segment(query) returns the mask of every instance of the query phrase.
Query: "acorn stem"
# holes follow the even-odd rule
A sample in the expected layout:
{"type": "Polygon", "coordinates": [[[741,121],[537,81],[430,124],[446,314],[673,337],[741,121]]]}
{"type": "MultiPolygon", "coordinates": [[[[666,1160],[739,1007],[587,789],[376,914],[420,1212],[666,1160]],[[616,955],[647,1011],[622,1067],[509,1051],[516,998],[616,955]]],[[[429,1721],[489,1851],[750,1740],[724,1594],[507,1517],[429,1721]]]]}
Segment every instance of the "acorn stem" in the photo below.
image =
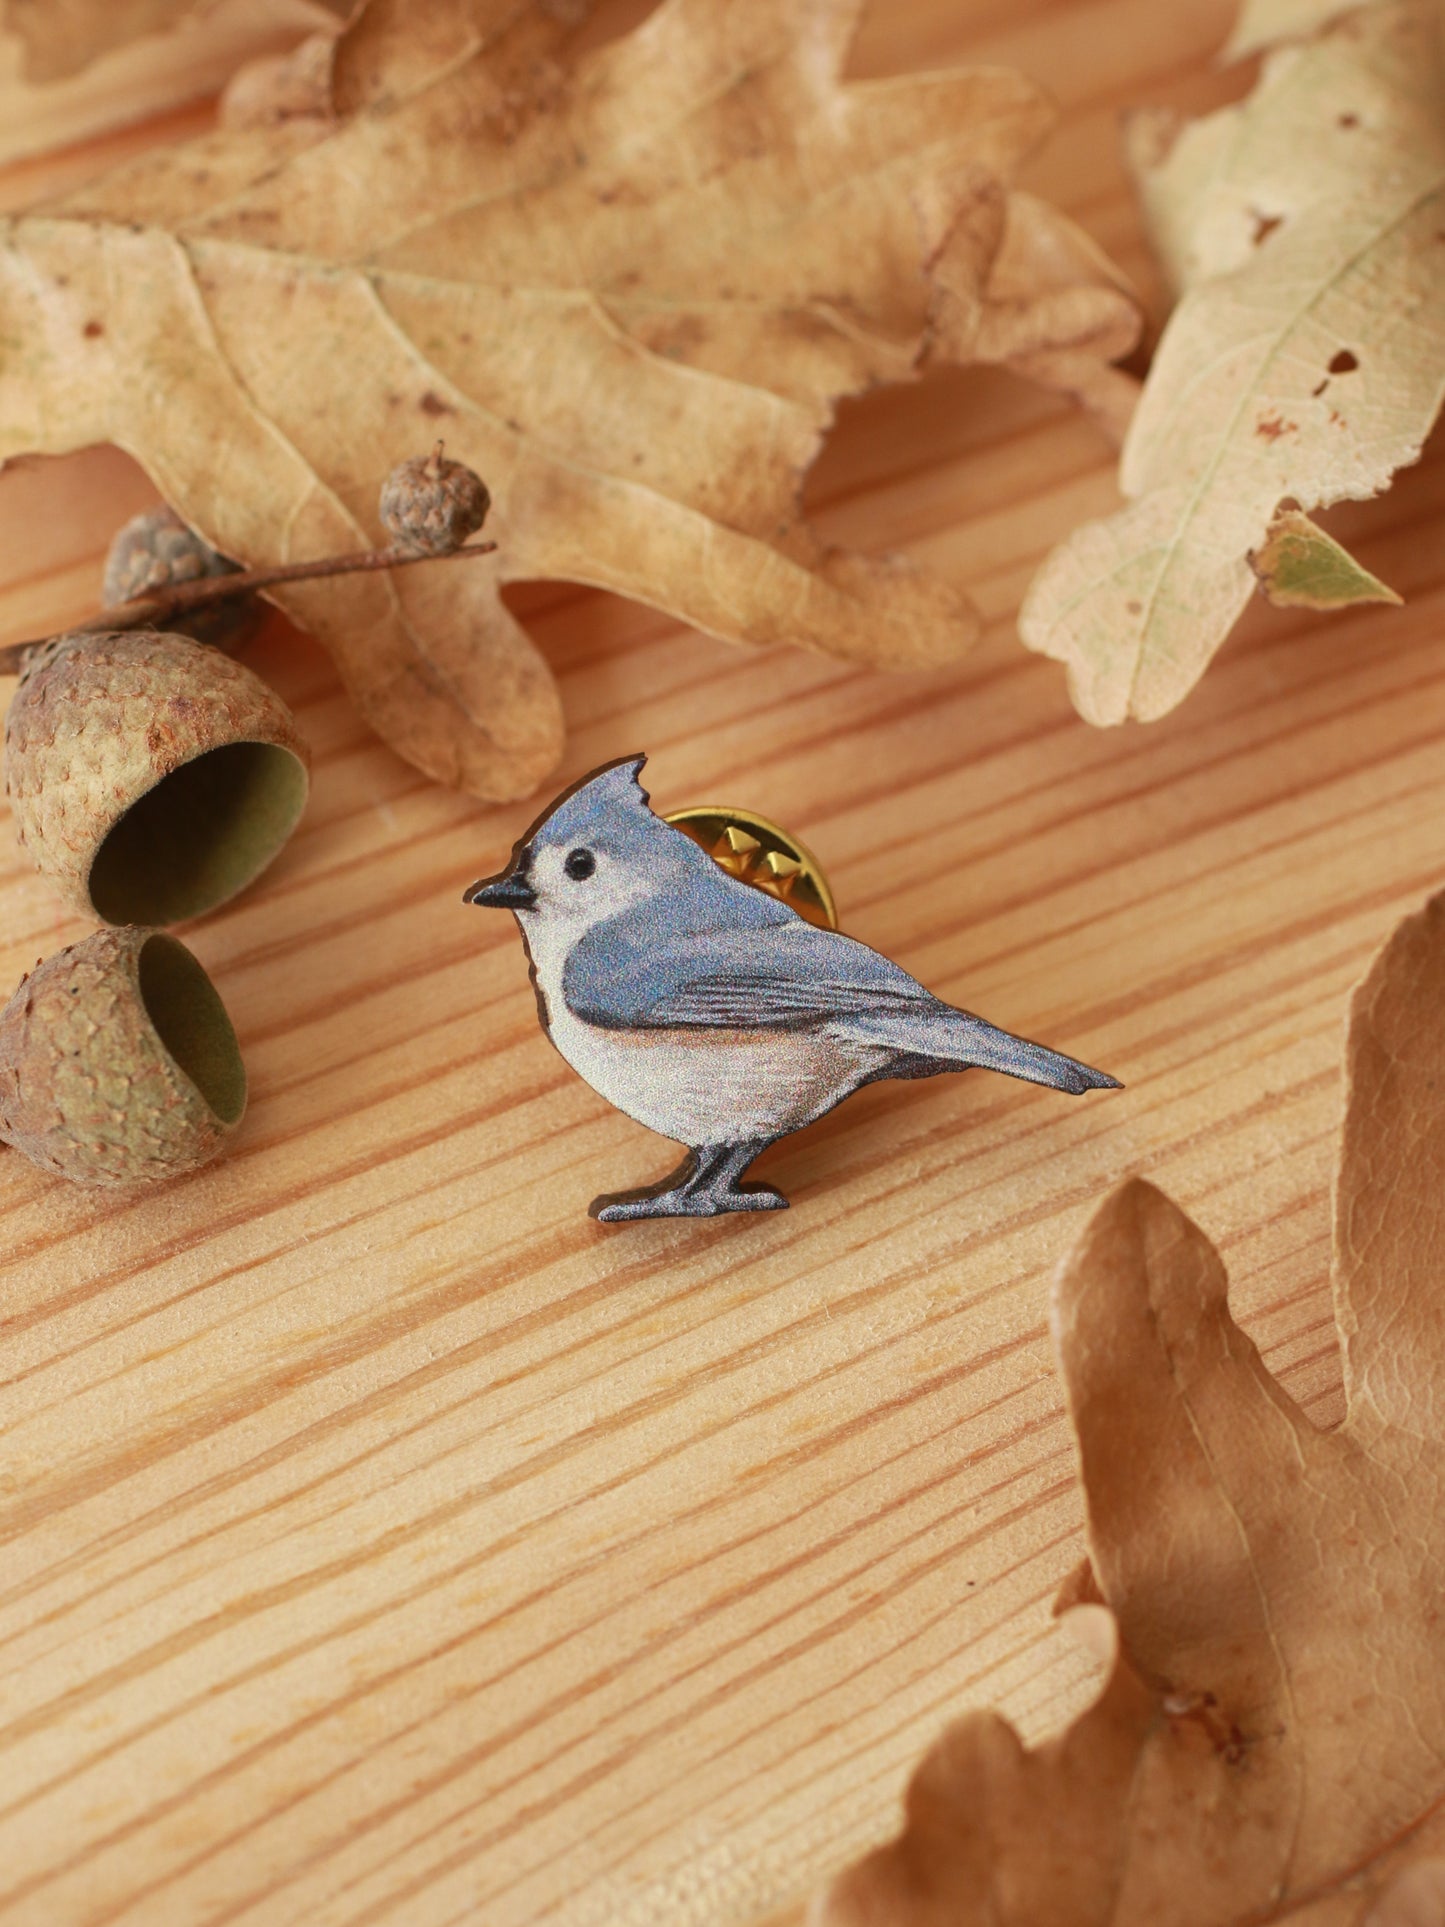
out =
{"type": "MultiPolygon", "coordinates": [[[[443,555],[397,545],[313,560],[206,577],[176,585],[114,605],[95,616],[69,626],[65,633],[103,633],[164,625],[199,608],[205,608],[240,595],[285,583],[405,566],[413,563],[492,554],[499,546],[494,540],[465,544],[443,555]]],[[[54,639],[46,636],[0,647],[0,674],[16,674],[22,669],[29,654],[54,639]]]]}

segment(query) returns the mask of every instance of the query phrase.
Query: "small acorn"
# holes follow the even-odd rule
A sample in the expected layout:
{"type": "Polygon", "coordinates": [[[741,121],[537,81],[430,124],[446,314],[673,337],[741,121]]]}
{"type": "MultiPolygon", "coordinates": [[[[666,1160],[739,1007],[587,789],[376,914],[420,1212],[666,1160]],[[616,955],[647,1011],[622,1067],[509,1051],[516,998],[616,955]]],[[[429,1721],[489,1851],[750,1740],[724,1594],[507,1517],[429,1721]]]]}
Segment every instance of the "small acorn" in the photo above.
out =
{"type": "Polygon", "coordinates": [[[36,966],[0,1013],[0,1138],[46,1170],[82,1183],[116,1186],[156,1182],[197,1168],[216,1157],[239,1123],[246,1105],[246,1076],[232,1025],[219,995],[197,959],[175,938],[143,928],[103,929],[36,966]]]}
{"type": "Polygon", "coordinates": [[[429,456],[407,459],[391,469],[382,486],[379,504],[380,519],[396,543],[427,555],[448,555],[460,548],[483,524],[490,509],[490,493],[478,475],[466,465],[444,458],[440,441],[429,456]]]}
{"type": "Polygon", "coordinates": [[[6,717],[3,772],[18,834],[36,864],[73,906],[110,924],[161,925],[195,917],[223,903],[255,878],[283,846],[298,822],[307,797],[309,753],[286,706],[261,680],[241,664],[182,635],[138,630],[60,635],[31,652],[6,717]]]}
{"type": "MultiPolygon", "coordinates": [[[[240,565],[211,548],[168,506],[162,505],[134,516],[116,533],[106,557],[102,588],[102,605],[107,608],[173,585],[236,573],[240,565]]],[[[174,630],[231,653],[241,648],[255,636],[264,618],[263,605],[255,594],[239,596],[175,620],[174,630]]]]}

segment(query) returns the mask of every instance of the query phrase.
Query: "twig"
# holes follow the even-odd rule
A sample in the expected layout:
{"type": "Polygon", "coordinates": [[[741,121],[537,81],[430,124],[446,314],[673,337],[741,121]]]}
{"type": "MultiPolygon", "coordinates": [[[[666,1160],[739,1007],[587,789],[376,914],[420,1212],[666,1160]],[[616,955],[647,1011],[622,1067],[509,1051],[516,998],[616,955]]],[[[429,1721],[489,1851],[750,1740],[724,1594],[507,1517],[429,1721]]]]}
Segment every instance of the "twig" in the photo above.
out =
{"type": "MultiPolygon", "coordinates": [[[[352,573],[381,570],[426,561],[440,561],[495,553],[498,543],[489,541],[467,544],[440,554],[398,546],[352,553],[310,561],[200,578],[119,603],[93,617],[68,626],[62,633],[102,633],[146,627],[159,627],[179,617],[246,593],[285,583],[352,573]]],[[[0,647],[0,674],[18,674],[30,654],[54,638],[45,636],[0,647]]]]}

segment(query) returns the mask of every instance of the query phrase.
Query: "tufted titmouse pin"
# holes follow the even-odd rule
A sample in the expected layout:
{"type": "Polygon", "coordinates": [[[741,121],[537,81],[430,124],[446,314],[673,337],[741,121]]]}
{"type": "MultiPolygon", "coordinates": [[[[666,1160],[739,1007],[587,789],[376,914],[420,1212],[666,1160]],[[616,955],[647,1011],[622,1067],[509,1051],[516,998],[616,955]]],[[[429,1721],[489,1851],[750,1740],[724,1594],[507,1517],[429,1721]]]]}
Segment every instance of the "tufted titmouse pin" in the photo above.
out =
{"type": "Polygon", "coordinates": [[[594,1200],[591,1215],[605,1222],[786,1208],[788,1200],[770,1186],[741,1180],[766,1145],[820,1117],[863,1084],[882,1078],[911,1078],[981,1066],[1069,1092],[1118,1087],[1116,1079],[945,1004],[884,956],[845,935],[807,923],[790,906],[725,874],[702,848],[653,813],[638,778],[646,757],[637,754],[605,766],[563,794],[517,843],[509,869],[468,889],[464,902],[515,911],[528,953],[542,1027],[566,1061],[614,1107],[689,1148],[684,1165],[657,1186],[594,1200]]]}

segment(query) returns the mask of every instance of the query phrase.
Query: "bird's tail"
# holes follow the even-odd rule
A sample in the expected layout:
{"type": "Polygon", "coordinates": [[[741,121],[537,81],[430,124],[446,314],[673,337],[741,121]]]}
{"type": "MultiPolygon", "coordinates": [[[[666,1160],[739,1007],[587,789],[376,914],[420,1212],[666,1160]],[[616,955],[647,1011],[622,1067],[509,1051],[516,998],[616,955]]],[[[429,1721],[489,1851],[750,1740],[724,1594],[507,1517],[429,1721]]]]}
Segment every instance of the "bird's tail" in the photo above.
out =
{"type": "Polygon", "coordinates": [[[1119,1080],[1056,1051],[999,1029],[974,1015],[941,1003],[927,1012],[870,1016],[849,1024],[849,1034],[861,1041],[887,1044],[909,1056],[930,1060],[940,1068],[983,1067],[1074,1094],[1097,1088],[1121,1088],[1119,1080]]]}

